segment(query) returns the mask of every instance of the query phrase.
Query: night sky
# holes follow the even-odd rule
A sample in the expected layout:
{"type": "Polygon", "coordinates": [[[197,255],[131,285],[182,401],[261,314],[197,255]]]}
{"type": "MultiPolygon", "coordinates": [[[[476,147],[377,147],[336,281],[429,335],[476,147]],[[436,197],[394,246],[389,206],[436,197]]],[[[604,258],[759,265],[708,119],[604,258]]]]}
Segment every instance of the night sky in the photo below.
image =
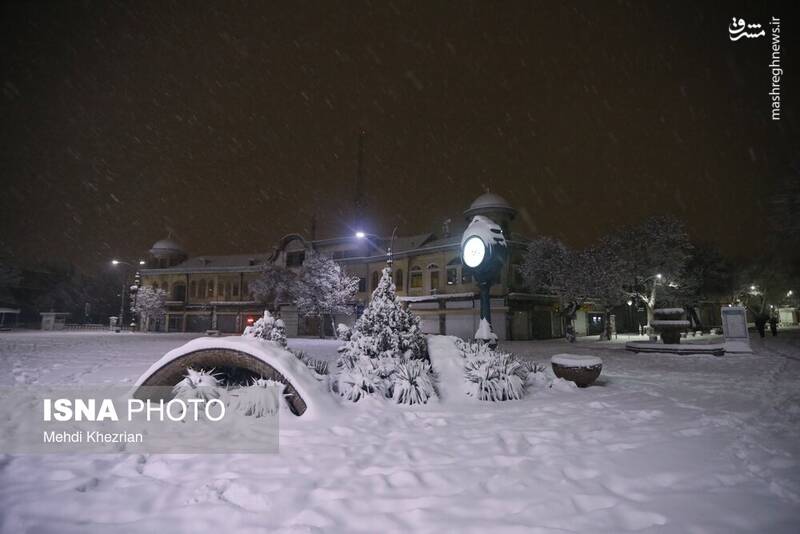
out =
{"type": "Polygon", "coordinates": [[[364,169],[367,219],[373,232],[409,234],[437,229],[445,218],[459,219],[471,200],[488,188],[508,199],[520,210],[516,231],[555,235],[578,247],[623,223],[634,223],[645,215],[671,213],[686,219],[694,239],[716,243],[728,254],[741,255],[761,250],[770,212],[769,199],[798,156],[796,46],[798,30],[787,3],[720,4],[613,2],[281,2],[5,2],[0,11],[1,98],[0,103],[0,255],[27,262],[54,257],[94,270],[115,256],[134,260],[170,231],[194,255],[268,251],[285,232],[308,232],[313,214],[318,218],[318,238],[351,232],[359,130],[366,130],[364,169]],[[730,42],[727,28],[733,15],[766,25],[771,15],[782,18],[784,67],[782,121],[769,120],[770,49],[767,38],[730,42]]]}

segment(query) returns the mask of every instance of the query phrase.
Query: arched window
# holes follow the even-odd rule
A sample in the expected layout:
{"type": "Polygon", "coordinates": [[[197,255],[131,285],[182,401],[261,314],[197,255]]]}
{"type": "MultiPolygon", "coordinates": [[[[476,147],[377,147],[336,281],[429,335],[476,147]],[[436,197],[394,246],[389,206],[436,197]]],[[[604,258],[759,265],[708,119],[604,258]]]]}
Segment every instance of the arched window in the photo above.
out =
{"type": "Polygon", "coordinates": [[[197,298],[198,294],[197,287],[197,282],[195,281],[191,281],[190,284],[190,294],[192,298],[197,298]]]}
{"type": "Polygon", "coordinates": [[[371,291],[373,291],[377,288],[379,281],[379,272],[375,270],[372,274],[371,283],[371,291]]]}
{"type": "Polygon", "coordinates": [[[434,264],[429,264],[427,268],[429,272],[429,289],[432,291],[439,289],[439,269],[438,265],[434,264]]]}
{"type": "Polygon", "coordinates": [[[409,287],[412,289],[419,289],[423,287],[423,280],[422,271],[419,266],[415,266],[410,269],[410,274],[409,287]]]}
{"type": "Polygon", "coordinates": [[[446,271],[446,280],[448,286],[455,285],[459,283],[459,270],[461,267],[461,261],[459,257],[455,257],[448,263],[446,271]]]}
{"type": "Polygon", "coordinates": [[[185,285],[181,283],[174,284],[172,289],[173,293],[172,298],[176,301],[185,301],[185,285]]]}
{"type": "Polygon", "coordinates": [[[165,281],[161,284],[161,289],[168,295],[170,294],[170,290],[169,292],[170,287],[169,282],[165,281]]]}
{"type": "Polygon", "coordinates": [[[396,288],[398,291],[402,291],[403,289],[404,280],[403,275],[404,274],[402,269],[396,269],[394,277],[394,281],[396,288]]]}
{"type": "Polygon", "coordinates": [[[198,293],[200,298],[206,298],[206,280],[202,278],[199,282],[198,287],[198,293]]]}

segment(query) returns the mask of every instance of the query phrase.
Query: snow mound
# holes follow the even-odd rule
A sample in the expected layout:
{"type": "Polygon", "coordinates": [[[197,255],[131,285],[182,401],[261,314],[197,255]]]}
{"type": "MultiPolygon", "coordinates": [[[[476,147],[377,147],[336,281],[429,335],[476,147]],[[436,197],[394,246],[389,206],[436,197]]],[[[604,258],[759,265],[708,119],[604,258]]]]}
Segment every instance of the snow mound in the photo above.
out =
{"type": "Polygon", "coordinates": [[[431,335],[427,337],[429,358],[438,379],[438,392],[442,402],[463,402],[467,399],[466,394],[464,375],[464,359],[456,343],[460,339],[454,336],[431,335]]]}
{"type": "Polygon", "coordinates": [[[672,326],[683,327],[687,328],[690,326],[690,322],[686,320],[650,320],[650,325],[656,328],[666,326],[672,326]]]}
{"type": "Polygon", "coordinates": [[[682,308],[658,308],[654,310],[654,314],[673,315],[681,315],[686,311],[682,308]]]}
{"type": "Polygon", "coordinates": [[[602,365],[602,359],[596,356],[584,355],[577,355],[564,353],[562,354],[557,354],[551,357],[551,363],[565,367],[581,367],[579,368],[592,367],[602,365]]]}
{"type": "Polygon", "coordinates": [[[226,338],[204,337],[195,339],[169,352],[156,362],[136,381],[134,390],[142,385],[166,365],[182,357],[199,351],[224,349],[245,353],[270,366],[280,373],[295,389],[306,404],[306,410],[302,415],[302,420],[316,420],[337,410],[338,406],[333,397],[316,378],[306,365],[291,353],[275,343],[251,337],[230,337],[226,338]]]}

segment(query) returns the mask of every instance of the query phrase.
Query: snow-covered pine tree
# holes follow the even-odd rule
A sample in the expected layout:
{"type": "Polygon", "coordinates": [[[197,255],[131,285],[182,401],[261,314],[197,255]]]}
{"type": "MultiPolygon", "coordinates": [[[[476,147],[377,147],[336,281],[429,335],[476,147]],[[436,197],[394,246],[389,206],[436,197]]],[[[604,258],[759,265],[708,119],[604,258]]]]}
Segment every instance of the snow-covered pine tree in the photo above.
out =
{"type": "Polygon", "coordinates": [[[385,267],[377,287],[372,294],[370,302],[352,329],[351,336],[344,346],[339,359],[340,374],[337,381],[340,395],[354,401],[375,393],[391,398],[396,386],[402,388],[404,393],[395,397],[396,401],[401,403],[424,402],[433,395],[433,378],[429,366],[414,366],[414,373],[398,373],[398,366],[406,364],[409,360],[427,360],[427,346],[419,325],[419,318],[411,313],[398,301],[390,269],[385,267]],[[420,380],[420,373],[425,375],[420,380]]]}
{"type": "Polygon", "coordinates": [[[148,331],[152,323],[163,318],[166,312],[166,302],[167,294],[164,290],[152,288],[153,287],[145,286],[138,289],[135,299],[131,306],[131,311],[138,315],[140,319],[139,322],[143,331],[148,331]]]}

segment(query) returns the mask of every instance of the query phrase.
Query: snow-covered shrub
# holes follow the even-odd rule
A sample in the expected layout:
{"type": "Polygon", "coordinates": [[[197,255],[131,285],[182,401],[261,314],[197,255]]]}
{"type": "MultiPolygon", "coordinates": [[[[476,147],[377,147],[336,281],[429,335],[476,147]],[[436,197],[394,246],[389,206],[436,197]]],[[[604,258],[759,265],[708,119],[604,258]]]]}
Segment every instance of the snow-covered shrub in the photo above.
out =
{"type": "Polygon", "coordinates": [[[378,394],[383,395],[386,388],[386,379],[379,376],[379,373],[374,364],[369,359],[358,359],[353,361],[345,360],[336,380],[336,391],[344,398],[351,401],[356,402],[369,395],[378,394]]]}
{"type": "Polygon", "coordinates": [[[243,334],[245,336],[253,337],[266,340],[270,340],[271,333],[275,324],[275,318],[265,309],[263,317],[259,318],[252,326],[246,328],[243,334]]]}
{"type": "Polygon", "coordinates": [[[396,364],[396,369],[393,375],[392,392],[392,399],[399,404],[423,404],[427,403],[428,399],[435,395],[434,383],[430,363],[424,360],[408,360],[396,364]]]}
{"type": "Polygon", "coordinates": [[[258,418],[263,416],[277,413],[280,407],[285,386],[283,383],[268,379],[258,378],[252,380],[251,384],[236,390],[236,399],[234,408],[244,415],[258,418]]]}
{"type": "Polygon", "coordinates": [[[241,336],[246,337],[253,337],[264,340],[273,341],[285,348],[287,345],[286,331],[285,324],[282,319],[277,319],[272,316],[268,310],[265,310],[263,317],[259,318],[253,325],[246,328],[241,336]]]}
{"type": "Polygon", "coordinates": [[[351,328],[341,322],[337,327],[337,338],[342,341],[349,341],[352,335],[351,328]]]}
{"type": "Polygon", "coordinates": [[[284,348],[287,347],[288,341],[287,341],[285,324],[282,319],[276,319],[274,322],[273,327],[269,335],[269,339],[277,343],[284,348]]]}
{"type": "MultiPolygon", "coordinates": [[[[394,379],[400,365],[416,360],[428,362],[427,344],[420,328],[420,319],[411,313],[398,301],[390,269],[385,268],[376,290],[372,294],[370,302],[351,330],[351,335],[342,348],[337,365],[340,369],[336,383],[339,394],[350,400],[357,401],[368,395],[376,394],[393,399],[394,379]]],[[[433,384],[433,376],[430,365],[413,368],[428,376],[419,379],[420,384],[427,379],[433,384]]],[[[430,396],[419,395],[424,403],[430,396]]]]}
{"type": "Polygon", "coordinates": [[[316,359],[310,356],[305,352],[301,350],[289,350],[303,363],[319,375],[325,375],[329,374],[328,361],[324,360],[316,359]]]}
{"type": "Polygon", "coordinates": [[[201,370],[198,371],[191,368],[187,368],[185,377],[173,387],[172,392],[175,398],[184,399],[202,399],[206,400],[222,398],[224,391],[218,374],[215,374],[213,368],[211,371],[201,370]]]}
{"type": "Polygon", "coordinates": [[[524,395],[526,381],[531,370],[530,366],[525,364],[513,355],[495,351],[486,344],[461,342],[458,346],[465,358],[465,377],[467,384],[467,394],[481,400],[496,401],[516,400],[521,399],[524,395]]]}

